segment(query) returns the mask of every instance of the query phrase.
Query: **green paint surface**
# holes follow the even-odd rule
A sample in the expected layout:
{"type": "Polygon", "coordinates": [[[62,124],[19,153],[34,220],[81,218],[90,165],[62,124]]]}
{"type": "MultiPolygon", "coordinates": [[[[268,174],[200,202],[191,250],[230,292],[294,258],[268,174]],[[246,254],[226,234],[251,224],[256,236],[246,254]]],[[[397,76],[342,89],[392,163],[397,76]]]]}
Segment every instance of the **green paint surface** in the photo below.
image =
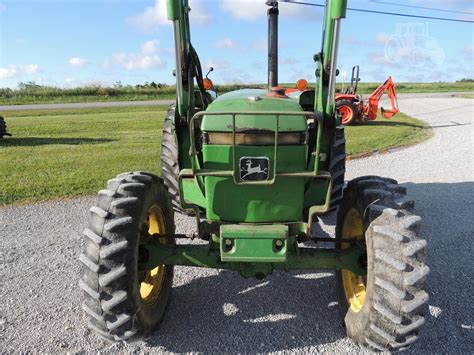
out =
{"type": "Polygon", "coordinates": [[[286,261],[287,247],[288,226],[282,225],[223,225],[220,229],[220,252],[222,261],[249,262],[282,262],[286,261]],[[282,244],[278,249],[275,245],[275,240],[279,240],[282,244]],[[231,246],[226,246],[226,241],[231,241],[231,246]]]}
{"type": "MultiPolygon", "coordinates": [[[[206,112],[242,112],[257,111],[261,112],[265,111],[282,112],[304,112],[296,99],[288,98],[276,98],[266,96],[267,91],[258,89],[245,89],[228,93],[218,97],[208,108],[206,112]],[[255,100],[254,98],[260,98],[255,100]]],[[[274,130],[276,125],[276,115],[236,115],[236,131],[248,129],[261,130],[274,130]]],[[[232,132],[232,119],[231,115],[203,116],[201,127],[202,131],[228,132],[232,132]]],[[[305,115],[299,116],[280,116],[278,132],[304,131],[308,130],[305,115]]]]}
{"type": "MultiPolygon", "coordinates": [[[[277,177],[275,183],[271,185],[236,185],[232,177],[205,177],[205,187],[207,204],[206,209],[208,219],[213,220],[247,222],[280,222],[301,220],[304,194],[304,178],[277,177]]],[[[307,149],[305,145],[299,146],[279,146],[278,153],[277,173],[290,172],[298,172],[306,170],[306,163],[307,149]]],[[[204,169],[232,170],[232,146],[224,146],[204,145],[203,149],[204,169]]],[[[240,157],[266,157],[270,159],[269,171],[271,172],[275,163],[273,158],[274,146],[237,146],[237,165],[240,157]]],[[[269,180],[273,177],[270,173],[269,180]]]]}

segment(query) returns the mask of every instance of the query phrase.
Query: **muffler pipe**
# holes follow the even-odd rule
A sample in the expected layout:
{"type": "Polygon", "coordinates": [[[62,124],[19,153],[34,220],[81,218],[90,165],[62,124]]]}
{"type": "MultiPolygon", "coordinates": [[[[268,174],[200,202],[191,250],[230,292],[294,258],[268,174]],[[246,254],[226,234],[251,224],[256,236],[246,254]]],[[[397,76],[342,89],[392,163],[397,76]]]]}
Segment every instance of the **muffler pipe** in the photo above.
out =
{"type": "Polygon", "coordinates": [[[278,14],[279,16],[278,2],[275,0],[268,0],[265,4],[271,7],[267,10],[268,22],[268,89],[278,86],[278,14]]]}

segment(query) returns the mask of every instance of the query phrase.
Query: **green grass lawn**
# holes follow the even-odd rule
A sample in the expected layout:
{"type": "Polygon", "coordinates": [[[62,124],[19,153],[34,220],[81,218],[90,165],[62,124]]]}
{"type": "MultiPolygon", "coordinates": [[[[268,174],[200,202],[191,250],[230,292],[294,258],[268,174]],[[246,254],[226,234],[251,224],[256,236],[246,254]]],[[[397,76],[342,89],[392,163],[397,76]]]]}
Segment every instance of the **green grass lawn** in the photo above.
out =
{"type": "MultiPolygon", "coordinates": [[[[5,118],[13,136],[0,140],[0,204],[27,202],[79,195],[93,194],[104,187],[107,180],[124,171],[141,170],[159,173],[160,169],[159,157],[162,125],[166,107],[128,107],[126,108],[103,108],[68,110],[38,111],[8,111],[5,118]]],[[[430,135],[431,130],[422,122],[400,114],[391,120],[381,120],[347,128],[347,150],[349,154],[359,154],[369,151],[414,143],[424,139],[430,135]]]]}
{"type": "MultiPolygon", "coordinates": [[[[449,83],[445,82],[423,83],[412,83],[396,82],[396,78],[394,78],[397,90],[397,93],[430,93],[453,92],[469,92],[474,91],[474,82],[455,82],[449,83]]],[[[360,83],[358,89],[358,94],[368,94],[373,92],[381,83],[360,83]]],[[[340,88],[342,84],[338,84],[337,87],[340,88]]]]}
{"type": "Polygon", "coordinates": [[[424,122],[410,117],[402,113],[398,113],[393,119],[385,119],[380,117],[376,120],[361,124],[357,124],[346,127],[345,131],[347,140],[346,147],[347,154],[354,157],[381,150],[416,144],[432,136],[432,131],[428,124],[424,122]]]}

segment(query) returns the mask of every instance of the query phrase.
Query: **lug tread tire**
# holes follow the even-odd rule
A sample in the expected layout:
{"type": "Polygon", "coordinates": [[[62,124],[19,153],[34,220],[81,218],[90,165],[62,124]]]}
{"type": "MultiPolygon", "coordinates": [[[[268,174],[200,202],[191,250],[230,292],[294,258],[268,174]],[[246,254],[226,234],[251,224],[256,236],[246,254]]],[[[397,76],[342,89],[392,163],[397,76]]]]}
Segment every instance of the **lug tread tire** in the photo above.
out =
{"type": "Polygon", "coordinates": [[[174,211],[186,215],[193,215],[195,211],[182,208],[180,200],[178,178],[180,170],[178,152],[177,140],[176,138],[174,125],[175,109],[174,105],[171,105],[165,118],[162,136],[161,153],[160,157],[161,163],[161,175],[170,195],[174,211]]]}
{"type": "Polygon", "coordinates": [[[350,108],[353,112],[353,115],[350,121],[346,122],[345,125],[351,125],[355,123],[359,117],[359,115],[360,115],[358,106],[353,101],[349,100],[345,99],[347,100],[340,100],[336,102],[336,111],[337,109],[338,111],[341,106],[346,106],[350,108]]]}
{"type": "Polygon", "coordinates": [[[341,272],[337,271],[337,292],[341,311],[344,317],[348,335],[358,344],[373,351],[388,351],[392,352],[404,350],[418,338],[419,328],[425,323],[424,312],[429,297],[424,288],[429,269],[425,262],[425,253],[426,241],[420,238],[420,217],[413,214],[414,203],[405,196],[406,190],[398,185],[396,180],[372,176],[356,178],[349,182],[344,192],[344,198],[338,214],[336,238],[341,238],[341,225],[344,213],[355,207],[363,217],[367,246],[368,263],[367,292],[364,305],[358,313],[354,313],[349,307],[345,298],[341,272]]]}
{"type": "Polygon", "coordinates": [[[164,292],[155,308],[151,311],[142,304],[137,293],[139,283],[136,270],[139,238],[139,225],[143,223],[146,206],[158,200],[163,203],[162,208],[169,233],[174,234],[174,218],[170,200],[162,179],[151,174],[139,172],[121,174],[108,182],[107,189],[99,192],[96,205],[90,209],[89,227],[83,232],[85,244],[83,252],[79,258],[82,265],[82,274],[79,286],[84,293],[82,308],[89,319],[88,326],[101,337],[110,341],[135,341],[147,337],[159,324],[163,316],[170,293],[173,274],[173,267],[167,266],[165,277],[164,292]]]}
{"type": "Polygon", "coordinates": [[[333,185],[331,195],[330,206],[330,210],[334,209],[341,203],[344,185],[346,154],[345,143],[344,126],[340,125],[335,128],[335,136],[333,144],[331,151],[331,159],[329,165],[329,171],[331,174],[333,181],[333,185]]]}

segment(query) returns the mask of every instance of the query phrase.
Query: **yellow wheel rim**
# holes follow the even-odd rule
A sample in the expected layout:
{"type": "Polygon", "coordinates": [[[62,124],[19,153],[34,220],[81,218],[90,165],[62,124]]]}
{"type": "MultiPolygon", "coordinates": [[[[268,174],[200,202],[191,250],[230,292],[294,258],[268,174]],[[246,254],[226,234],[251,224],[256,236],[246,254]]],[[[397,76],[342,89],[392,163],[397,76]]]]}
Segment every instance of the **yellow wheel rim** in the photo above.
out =
{"type": "MultiPolygon", "coordinates": [[[[358,313],[362,308],[364,304],[366,296],[366,276],[358,276],[348,270],[342,269],[342,278],[346,299],[352,312],[358,313]]],[[[356,209],[352,208],[346,214],[343,222],[342,233],[342,239],[352,239],[363,240],[365,239],[363,227],[363,220],[362,218],[356,209]]],[[[347,243],[342,243],[342,249],[347,248],[351,245],[347,243]]]]}
{"type": "MultiPolygon", "coordinates": [[[[140,284],[140,296],[143,301],[151,304],[156,302],[160,296],[163,287],[165,276],[165,266],[163,265],[148,271],[144,279],[140,284]]],[[[162,210],[158,205],[154,205],[149,209],[145,223],[148,228],[148,234],[150,237],[154,234],[167,234],[166,225],[164,215],[162,210]]],[[[166,241],[161,241],[162,243],[166,243],[166,241]]]]}

